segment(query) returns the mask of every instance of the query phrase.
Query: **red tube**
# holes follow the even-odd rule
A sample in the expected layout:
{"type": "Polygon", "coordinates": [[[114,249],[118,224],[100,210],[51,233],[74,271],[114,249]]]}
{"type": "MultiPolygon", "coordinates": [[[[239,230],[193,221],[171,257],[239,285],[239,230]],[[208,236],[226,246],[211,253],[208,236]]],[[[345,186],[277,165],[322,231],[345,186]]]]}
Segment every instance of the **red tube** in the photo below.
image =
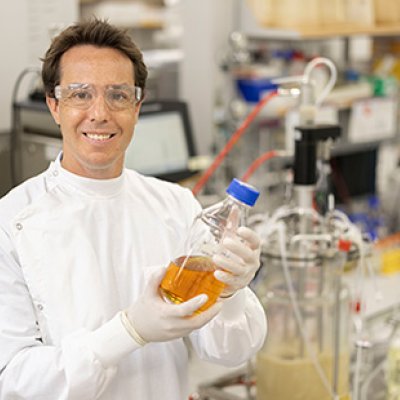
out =
{"type": "Polygon", "coordinates": [[[277,95],[277,90],[269,93],[260,100],[250,114],[246,118],[237,130],[233,134],[224,147],[216,157],[213,162],[207,170],[202,174],[192,190],[193,194],[197,195],[215,171],[219,166],[223,160],[246,130],[250,124],[261,110],[266,103],[272,98],[277,95]]]}
{"type": "Polygon", "coordinates": [[[250,166],[246,171],[242,177],[240,181],[247,182],[251,175],[266,161],[279,155],[277,151],[273,150],[265,153],[258,157],[250,166]]]}

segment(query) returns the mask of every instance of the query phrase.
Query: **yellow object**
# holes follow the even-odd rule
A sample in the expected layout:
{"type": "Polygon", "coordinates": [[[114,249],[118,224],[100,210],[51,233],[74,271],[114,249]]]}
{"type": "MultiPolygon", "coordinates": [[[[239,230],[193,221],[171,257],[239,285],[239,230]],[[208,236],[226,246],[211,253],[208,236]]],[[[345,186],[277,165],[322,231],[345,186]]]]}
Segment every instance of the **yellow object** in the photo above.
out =
{"type": "Polygon", "coordinates": [[[383,274],[389,274],[396,273],[400,271],[400,249],[392,249],[385,252],[381,255],[381,270],[383,274]]]}
{"type": "Polygon", "coordinates": [[[381,23],[393,23],[400,22],[400,2],[397,0],[374,0],[375,10],[375,15],[376,23],[380,24],[381,23]]]}
{"type": "Polygon", "coordinates": [[[400,272],[400,233],[397,233],[378,241],[374,246],[374,250],[377,254],[379,260],[381,273],[387,275],[400,272]]]}

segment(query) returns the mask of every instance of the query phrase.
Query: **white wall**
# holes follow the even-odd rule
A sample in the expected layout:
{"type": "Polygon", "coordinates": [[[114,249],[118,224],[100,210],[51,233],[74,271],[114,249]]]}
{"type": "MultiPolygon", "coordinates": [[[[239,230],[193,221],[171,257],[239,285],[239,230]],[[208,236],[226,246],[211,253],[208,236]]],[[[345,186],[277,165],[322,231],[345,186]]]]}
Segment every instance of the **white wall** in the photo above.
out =
{"type": "Polygon", "coordinates": [[[222,82],[223,78],[218,66],[218,58],[222,50],[226,48],[229,35],[233,29],[235,16],[235,0],[182,0],[182,16],[184,36],[182,45],[184,58],[180,75],[180,96],[189,103],[198,152],[202,154],[210,153],[210,146],[213,140],[213,118],[215,95],[216,90],[222,82]]]}
{"type": "MultiPolygon", "coordinates": [[[[11,99],[14,86],[18,76],[26,68],[32,66],[40,67],[39,57],[42,57],[50,42],[52,35],[59,29],[78,19],[78,0],[14,0],[3,2],[0,11],[0,47],[1,51],[0,74],[0,131],[9,130],[11,126],[11,99]]],[[[30,80],[27,75],[26,80],[30,80]]]]}

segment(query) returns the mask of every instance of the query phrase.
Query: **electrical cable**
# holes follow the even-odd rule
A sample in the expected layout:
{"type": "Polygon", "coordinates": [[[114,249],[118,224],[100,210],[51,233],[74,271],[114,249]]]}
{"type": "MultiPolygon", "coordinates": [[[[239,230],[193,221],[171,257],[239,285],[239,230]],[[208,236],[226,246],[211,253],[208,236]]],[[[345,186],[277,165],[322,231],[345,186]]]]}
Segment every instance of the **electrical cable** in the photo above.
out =
{"type": "Polygon", "coordinates": [[[215,158],[212,164],[208,168],[201,176],[197,182],[192,190],[193,194],[197,195],[213,174],[218,167],[240,138],[264,106],[274,97],[279,93],[276,91],[272,91],[265,96],[259,101],[251,112],[246,118],[236,131],[233,133],[231,137],[223,148],[218,154],[215,158]]]}

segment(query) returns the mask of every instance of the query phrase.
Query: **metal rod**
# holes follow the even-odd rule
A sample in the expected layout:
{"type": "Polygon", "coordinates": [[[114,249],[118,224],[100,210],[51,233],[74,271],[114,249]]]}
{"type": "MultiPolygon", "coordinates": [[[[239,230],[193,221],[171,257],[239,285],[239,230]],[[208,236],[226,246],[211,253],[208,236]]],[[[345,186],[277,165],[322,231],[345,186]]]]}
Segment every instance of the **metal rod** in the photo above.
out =
{"type": "MultiPolygon", "coordinates": [[[[317,320],[318,342],[318,347],[320,354],[323,350],[323,340],[324,336],[323,327],[323,321],[324,311],[323,302],[321,303],[317,303],[317,320]]],[[[324,286],[325,272],[325,267],[323,264],[319,269],[319,280],[318,293],[319,299],[321,299],[324,286]]]]}
{"type": "MultiPolygon", "coordinates": [[[[301,269],[303,268],[299,268],[298,271],[299,271],[298,284],[298,300],[300,305],[305,299],[304,293],[305,287],[306,278],[307,272],[307,268],[301,269]]],[[[300,344],[300,357],[304,359],[305,351],[305,346],[304,339],[301,334],[299,325],[298,327],[297,325],[298,335],[301,339],[300,344]]],[[[304,322],[304,325],[306,325],[306,315],[304,314],[303,313],[302,318],[304,322]]]]}
{"type": "Polygon", "coordinates": [[[340,299],[341,287],[341,272],[344,265],[345,259],[341,251],[338,255],[338,265],[334,272],[336,274],[335,285],[335,301],[334,308],[335,306],[334,315],[334,351],[333,386],[333,390],[335,394],[338,394],[339,378],[339,369],[340,347],[341,309],[340,299]]]}

